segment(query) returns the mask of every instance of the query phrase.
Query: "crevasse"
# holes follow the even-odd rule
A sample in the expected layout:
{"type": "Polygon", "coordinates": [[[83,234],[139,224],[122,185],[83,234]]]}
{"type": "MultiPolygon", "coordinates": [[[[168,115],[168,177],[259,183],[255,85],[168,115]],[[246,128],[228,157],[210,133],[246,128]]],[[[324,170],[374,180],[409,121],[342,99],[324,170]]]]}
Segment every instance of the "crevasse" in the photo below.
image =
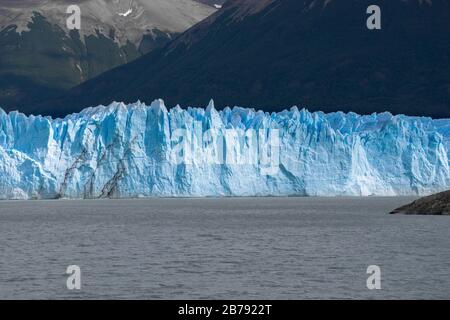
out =
{"type": "MultiPolygon", "coordinates": [[[[128,105],[119,103],[87,109],[59,120],[38,116],[26,116],[17,112],[6,113],[0,109],[0,199],[112,198],[149,197],[262,196],[368,196],[420,195],[450,189],[449,155],[450,149],[450,119],[437,120],[386,113],[363,116],[355,114],[311,112],[294,107],[289,110],[271,114],[239,107],[217,111],[212,102],[206,109],[194,108],[182,109],[178,106],[168,111],[161,100],[156,100],[149,107],[139,102],[128,105]],[[251,142],[246,133],[253,131],[265,134],[271,130],[276,131],[279,138],[277,153],[277,171],[267,173],[265,164],[251,155],[250,148],[251,142]],[[182,141],[192,148],[182,153],[177,153],[182,141]],[[218,154],[226,154],[224,163],[212,161],[218,154]],[[187,161],[173,162],[174,154],[182,154],[187,161]],[[226,136],[227,130],[237,130],[244,135],[226,136]],[[181,130],[186,134],[182,137],[176,134],[181,130]],[[234,157],[243,161],[230,161],[234,157]]],[[[255,150],[262,153],[265,145],[257,144],[255,150]]]]}

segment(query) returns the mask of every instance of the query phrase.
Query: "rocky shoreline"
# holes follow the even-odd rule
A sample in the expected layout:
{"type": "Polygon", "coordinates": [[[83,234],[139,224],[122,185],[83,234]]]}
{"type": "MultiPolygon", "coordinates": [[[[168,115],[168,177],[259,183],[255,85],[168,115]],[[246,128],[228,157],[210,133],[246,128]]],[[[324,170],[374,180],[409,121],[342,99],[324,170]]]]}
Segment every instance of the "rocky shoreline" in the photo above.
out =
{"type": "Polygon", "coordinates": [[[396,214],[419,215],[450,215],[450,190],[439,193],[425,197],[419,199],[409,204],[393,210],[390,214],[396,214]]]}

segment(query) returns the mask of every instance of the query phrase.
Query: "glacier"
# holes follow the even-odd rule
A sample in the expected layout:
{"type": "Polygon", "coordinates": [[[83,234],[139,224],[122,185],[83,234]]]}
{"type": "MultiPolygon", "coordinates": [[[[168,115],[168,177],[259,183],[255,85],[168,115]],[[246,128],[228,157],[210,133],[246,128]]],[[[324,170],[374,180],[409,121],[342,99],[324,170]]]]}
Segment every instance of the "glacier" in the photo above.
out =
{"type": "Polygon", "coordinates": [[[168,110],[162,100],[155,100],[150,106],[139,102],[127,105],[115,102],[110,105],[89,108],[61,119],[38,116],[27,116],[16,111],[7,113],[0,109],[0,199],[83,199],[161,197],[289,196],[370,196],[423,195],[450,189],[450,119],[437,120],[386,113],[363,115],[339,112],[333,113],[313,112],[295,107],[278,113],[271,113],[238,107],[216,110],[212,101],[207,108],[182,108],[178,106],[168,110]]]}

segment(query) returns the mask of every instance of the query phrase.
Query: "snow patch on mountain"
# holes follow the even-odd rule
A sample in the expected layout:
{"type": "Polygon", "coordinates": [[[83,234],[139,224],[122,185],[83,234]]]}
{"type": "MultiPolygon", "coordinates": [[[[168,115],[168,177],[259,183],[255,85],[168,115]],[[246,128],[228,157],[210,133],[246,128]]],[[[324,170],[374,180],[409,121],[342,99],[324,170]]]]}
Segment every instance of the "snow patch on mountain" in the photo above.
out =
{"type": "Polygon", "coordinates": [[[81,32],[83,42],[84,36],[95,35],[99,32],[109,38],[112,29],[117,41],[123,45],[129,41],[135,44],[139,44],[143,35],[154,29],[170,33],[180,33],[202,20],[214,12],[216,8],[191,0],[95,0],[75,1],[57,0],[53,1],[39,0],[25,0],[21,1],[8,1],[0,3],[0,30],[13,25],[17,26],[16,32],[29,31],[28,26],[34,15],[38,13],[44,17],[52,24],[57,25],[63,30],[67,32],[66,21],[70,15],[66,13],[67,6],[75,4],[81,8],[81,32]]]}

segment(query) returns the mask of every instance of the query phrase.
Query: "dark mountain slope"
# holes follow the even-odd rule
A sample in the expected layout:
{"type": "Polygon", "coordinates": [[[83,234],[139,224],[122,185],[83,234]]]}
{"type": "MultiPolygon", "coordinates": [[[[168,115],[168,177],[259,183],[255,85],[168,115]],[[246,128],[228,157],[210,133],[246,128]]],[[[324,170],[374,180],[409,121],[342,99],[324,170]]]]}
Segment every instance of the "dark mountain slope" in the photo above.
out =
{"type": "Polygon", "coordinates": [[[0,103],[2,107],[26,104],[38,98],[44,98],[71,88],[103,72],[130,61],[140,56],[137,49],[132,43],[121,46],[109,38],[100,34],[88,36],[83,43],[78,31],[72,31],[66,34],[60,27],[49,23],[42,15],[36,12],[28,26],[30,30],[18,33],[15,26],[8,27],[0,31],[0,103]]]}
{"type": "Polygon", "coordinates": [[[158,97],[165,99],[168,104],[203,105],[212,97],[219,106],[231,105],[258,106],[270,111],[296,104],[310,109],[326,111],[343,110],[367,114],[376,111],[381,111],[438,117],[450,117],[450,6],[448,0],[434,0],[431,4],[425,1],[377,0],[314,1],[284,0],[230,0],[215,14],[189,30],[174,42],[162,49],[151,53],[127,65],[117,68],[79,86],[60,99],[39,104],[34,111],[48,114],[63,115],[91,105],[106,104],[114,100],[129,102],[139,100],[148,102],[158,97]],[[371,4],[378,4],[382,10],[382,30],[369,31],[366,26],[366,8],[371,4]]]}
{"type": "Polygon", "coordinates": [[[28,0],[12,1],[0,0],[0,107],[10,110],[17,108],[26,112],[29,105],[38,99],[47,99],[52,96],[60,94],[71,88],[108,70],[131,61],[140,56],[166,44],[177,35],[215,11],[212,7],[201,4],[192,0],[181,1],[177,0],[72,0],[28,0]],[[81,29],[76,31],[67,29],[66,20],[70,15],[65,13],[70,4],[79,4],[81,12],[81,29]]]}

